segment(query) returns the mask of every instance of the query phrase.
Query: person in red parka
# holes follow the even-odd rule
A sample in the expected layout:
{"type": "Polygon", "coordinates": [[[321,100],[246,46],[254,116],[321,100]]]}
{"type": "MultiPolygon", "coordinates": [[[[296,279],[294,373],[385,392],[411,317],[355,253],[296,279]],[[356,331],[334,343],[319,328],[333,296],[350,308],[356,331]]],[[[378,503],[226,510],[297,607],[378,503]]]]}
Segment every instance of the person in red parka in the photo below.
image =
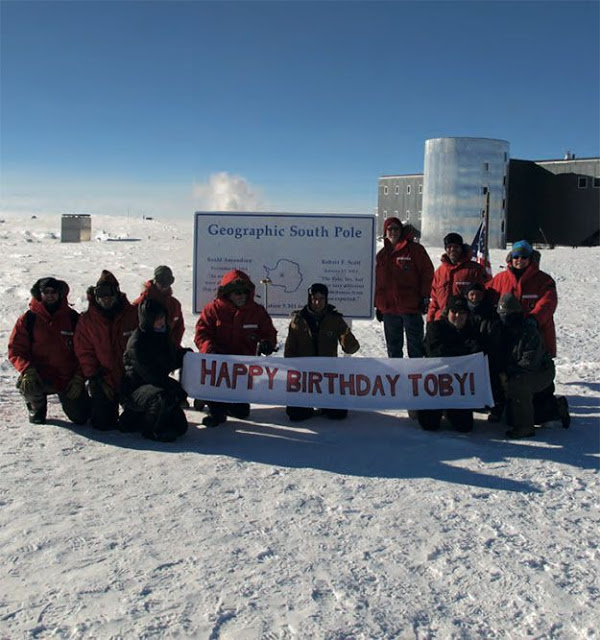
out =
{"type": "Polygon", "coordinates": [[[556,284],[552,277],[539,269],[540,255],[526,239],[515,243],[506,258],[507,269],[497,274],[487,285],[495,297],[496,304],[504,293],[512,293],[521,304],[525,317],[534,319],[542,336],[545,347],[552,357],[556,357],[556,338],[554,320],[554,313],[557,307],[557,297],[556,284]]]}
{"type": "Polygon", "coordinates": [[[73,335],[80,315],[68,305],[69,288],[66,282],[48,276],[37,280],[31,290],[32,298],[27,312],[19,317],[9,338],[8,349],[9,359],[20,374],[17,386],[26,403],[31,424],[45,424],[47,414],[47,396],[56,393],[68,418],[76,424],[84,424],[89,418],[90,402],[73,346],[73,335]]]}
{"type": "MultiPolygon", "coordinates": [[[[210,353],[244,355],[271,354],[275,348],[277,332],[268,313],[264,307],[254,301],[255,286],[246,273],[235,269],[226,273],[221,280],[216,299],[205,306],[195,328],[195,344],[201,353],[210,353]]],[[[235,403],[207,402],[210,413],[202,421],[205,426],[213,427],[226,421],[227,414],[237,418],[245,418],[249,416],[250,405],[245,403],[235,403]]]]}
{"type": "Polygon", "coordinates": [[[431,290],[431,298],[427,316],[428,323],[441,318],[451,296],[465,296],[472,284],[477,283],[485,284],[490,278],[484,267],[478,263],[472,260],[472,250],[470,246],[464,243],[461,234],[453,232],[445,235],[444,242],[445,253],[441,256],[441,264],[435,272],[431,290]]]}
{"type": "Polygon", "coordinates": [[[170,336],[176,346],[180,347],[185,328],[181,304],[179,300],[173,296],[172,288],[171,287],[175,280],[171,268],[165,265],[159,265],[154,271],[154,278],[145,282],[144,289],[138,297],[134,300],[133,305],[137,307],[146,299],[151,299],[156,301],[163,305],[167,311],[168,324],[170,336]]]}
{"type": "Polygon", "coordinates": [[[414,231],[410,225],[403,226],[398,218],[390,217],[384,221],[384,246],[376,255],[376,281],[375,300],[376,316],[379,321],[383,321],[388,357],[393,358],[403,358],[404,332],[406,332],[408,357],[424,357],[423,336],[423,314],[427,312],[434,270],[432,262],[423,246],[414,241],[414,231]]]}
{"type": "Polygon", "coordinates": [[[75,352],[79,360],[84,377],[89,381],[89,388],[92,402],[91,419],[92,426],[101,430],[109,430],[118,428],[119,408],[119,392],[124,372],[123,355],[129,338],[138,326],[138,315],[137,310],[120,290],[118,281],[110,271],[104,270],[95,287],[88,288],[87,295],[89,304],[88,310],[81,315],[75,334],[75,352]]]}

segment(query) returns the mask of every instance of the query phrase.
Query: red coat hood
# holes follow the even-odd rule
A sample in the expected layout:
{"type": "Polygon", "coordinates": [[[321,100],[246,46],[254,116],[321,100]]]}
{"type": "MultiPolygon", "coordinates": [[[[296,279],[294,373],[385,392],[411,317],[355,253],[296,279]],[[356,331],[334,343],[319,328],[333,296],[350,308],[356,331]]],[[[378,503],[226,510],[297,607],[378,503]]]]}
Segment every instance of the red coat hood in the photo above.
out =
{"type": "Polygon", "coordinates": [[[221,279],[217,293],[217,298],[226,299],[233,290],[240,287],[247,288],[249,293],[248,297],[248,301],[254,301],[255,286],[250,279],[248,275],[240,270],[234,269],[226,273],[221,279]]]}

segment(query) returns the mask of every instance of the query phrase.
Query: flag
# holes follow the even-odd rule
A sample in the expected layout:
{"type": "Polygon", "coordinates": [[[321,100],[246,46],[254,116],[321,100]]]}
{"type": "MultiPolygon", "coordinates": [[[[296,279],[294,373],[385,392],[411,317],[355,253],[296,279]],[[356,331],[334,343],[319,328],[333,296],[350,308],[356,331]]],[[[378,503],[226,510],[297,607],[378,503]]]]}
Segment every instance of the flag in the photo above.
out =
{"type": "Polygon", "coordinates": [[[485,268],[486,272],[489,276],[492,276],[492,272],[488,247],[487,244],[486,223],[485,218],[483,218],[471,244],[472,252],[472,260],[480,264],[485,268]]]}

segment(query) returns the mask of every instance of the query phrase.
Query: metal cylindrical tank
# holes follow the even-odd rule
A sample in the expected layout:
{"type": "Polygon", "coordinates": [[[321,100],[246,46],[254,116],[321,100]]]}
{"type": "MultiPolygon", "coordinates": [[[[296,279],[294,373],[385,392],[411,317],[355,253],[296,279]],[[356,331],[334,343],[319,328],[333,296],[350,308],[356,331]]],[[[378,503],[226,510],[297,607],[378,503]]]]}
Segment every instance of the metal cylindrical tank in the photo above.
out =
{"type": "Polygon", "coordinates": [[[422,221],[422,243],[431,246],[443,246],[443,237],[450,232],[459,232],[466,243],[471,243],[481,221],[486,205],[487,192],[489,191],[489,222],[488,235],[490,248],[505,248],[507,188],[509,156],[509,142],[502,140],[482,138],[457,137],[429,139],[425,143],[422,221]]]}

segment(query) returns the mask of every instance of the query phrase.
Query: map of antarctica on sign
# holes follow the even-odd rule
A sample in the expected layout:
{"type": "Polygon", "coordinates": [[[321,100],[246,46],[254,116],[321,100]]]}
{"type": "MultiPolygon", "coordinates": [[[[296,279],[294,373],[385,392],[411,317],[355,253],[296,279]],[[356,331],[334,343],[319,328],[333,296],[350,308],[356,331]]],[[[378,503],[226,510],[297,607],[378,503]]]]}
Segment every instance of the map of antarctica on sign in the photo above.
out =
{"type": "Polygon", "coordinates": [[[248,274],[256,287],[255,300],[267,308],[272,317],[288,317],[293,310],[299,309],[307,303],[307,287],[316,282],[325,283],[329,289],[329,302],[348,318],[361,319],[371,318],[373,314],[375,240],[375,217],[371,215],[349,215],[205,212],[196,212],[195,218],[194,261],[194,313],[200,313],[205,305],[213,300],[222,276],[232,269],[239,269],[248,274]]]}

